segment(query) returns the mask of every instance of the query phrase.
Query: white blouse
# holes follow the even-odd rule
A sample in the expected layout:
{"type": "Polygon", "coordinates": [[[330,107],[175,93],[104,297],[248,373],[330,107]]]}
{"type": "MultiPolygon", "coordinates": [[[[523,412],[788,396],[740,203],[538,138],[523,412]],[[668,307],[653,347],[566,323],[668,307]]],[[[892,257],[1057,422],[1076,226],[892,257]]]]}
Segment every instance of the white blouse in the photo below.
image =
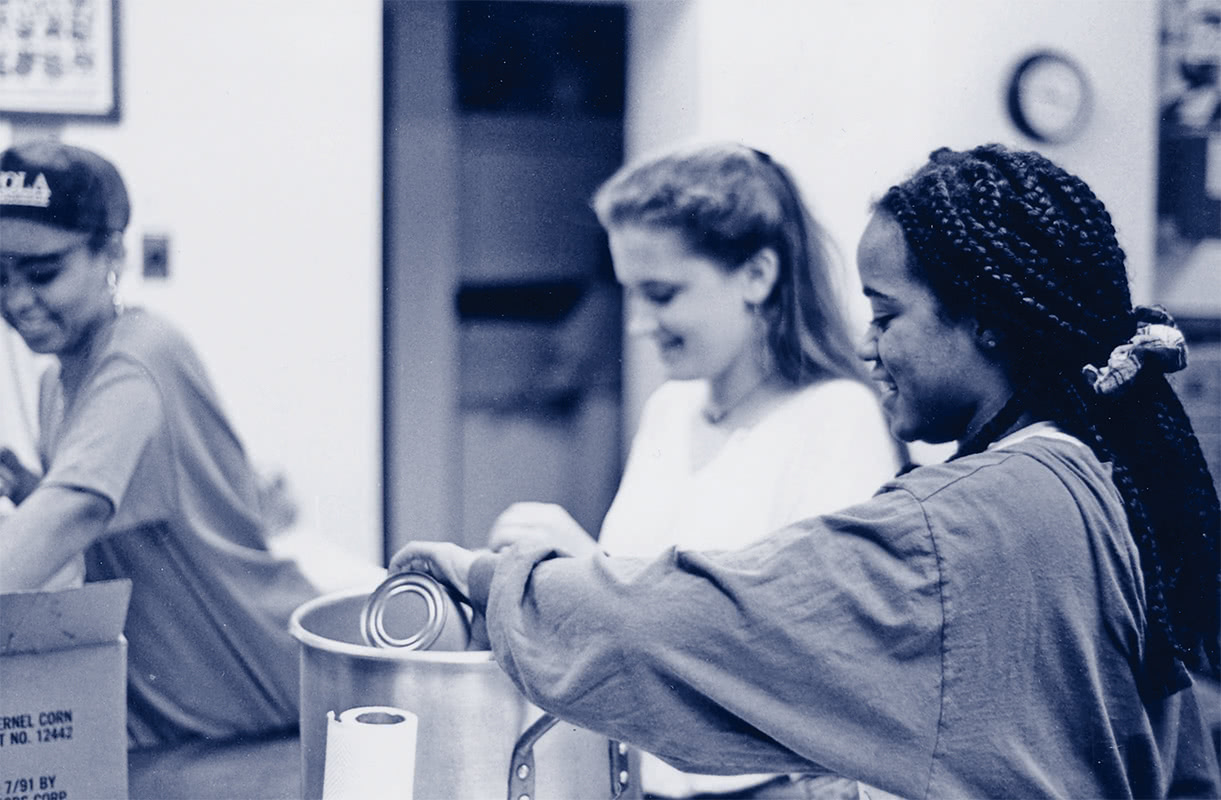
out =
{"type": "Polygon", "coordinates": [[[829,512],[868,499],[899,467],[896,450],[874,394],[855,380],[837,379],[808,386],[783,399],[765,417],[732,430],[720,451],[698,468],[692,465],[693,432],[704,423],[700,414],[708,389],[703,381],[669,381],[657,389],[645,404],[617,494],[602,524],[599,545],[611,555],[653,556],[672,546],[703,550],[740,548],[792,522],[829,512]]]}

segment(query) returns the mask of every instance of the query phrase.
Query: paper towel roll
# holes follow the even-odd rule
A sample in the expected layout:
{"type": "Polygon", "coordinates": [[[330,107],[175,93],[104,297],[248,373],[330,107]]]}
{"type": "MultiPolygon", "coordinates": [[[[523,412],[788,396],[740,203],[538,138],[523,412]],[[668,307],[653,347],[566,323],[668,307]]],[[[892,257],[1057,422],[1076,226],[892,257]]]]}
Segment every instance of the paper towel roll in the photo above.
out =
{"type": "Polygon", "coordinates": [[[414,713],[391,706],[366,706],[348,709],[337,716],[333,711],[328,712],[327,734],[324,765],[323,800],[369,800],[373,798],[394,798],[398,800],[412,800],[418,719],[414,713]]]}

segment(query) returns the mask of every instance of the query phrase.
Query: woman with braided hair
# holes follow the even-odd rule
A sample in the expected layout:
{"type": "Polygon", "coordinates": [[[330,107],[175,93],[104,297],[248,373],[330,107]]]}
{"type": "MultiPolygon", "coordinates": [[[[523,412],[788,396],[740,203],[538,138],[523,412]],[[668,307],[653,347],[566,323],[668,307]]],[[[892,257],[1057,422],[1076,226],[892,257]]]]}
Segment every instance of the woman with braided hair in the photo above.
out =
{"type": "Polygon", "coordinates": [[[1186,366],[1184,341],[1168,314],[1158,308],[1132,307],[1122,251],[1105,207],[1085,183],[1035,153],[1013,152],[989,145],[964,154],[942,149],[905,185],[892,188],[879,204],[904,231],[913,256],[910,262],[934,293],[949,319],[971,319],[985,332],[983,343],[1007,362],[1008,381],[1016,387],[1004,407],[959,447],[958,456],[981,451],[1023,420],[1046,420],[1090,447],[1100,462],[1109,464],[1139,550],[1146,592],[1148,681],[1170,693],[1185,684],[1183,664],[1215,672],[1218,665],[1218,503],[1211,477],[1185,411],[1163,374],[1186,366]]]}
{"type": "Polygon", "coordinates": [[[1217,797],[1221,780],[1187,669],[1218,675],[1218,500],[1192,429],[1164,374],[1186,363],[1182,338],[1166,313],[1131,305],[1123,254],[1108,213],[1086,184],[1038,154],[989,145],[966,151],[938,150],[913,176],[884,193],[858,245],[858,270],[874,316],[857,354],[870,364],[893,433],[904,440],[959,443],[954,458],[897,476],[867,502],[792,525],[734,553],[670,550],[657,559],[565,557],[540,546],[473,553],[446,543],[414,542],[393,558],[392,569],[426,569],[462,593],[482,612],[497,661],[534,703],[568,720],[642,747],[683,769],[834,773],[904,797],[1217,797]]]}

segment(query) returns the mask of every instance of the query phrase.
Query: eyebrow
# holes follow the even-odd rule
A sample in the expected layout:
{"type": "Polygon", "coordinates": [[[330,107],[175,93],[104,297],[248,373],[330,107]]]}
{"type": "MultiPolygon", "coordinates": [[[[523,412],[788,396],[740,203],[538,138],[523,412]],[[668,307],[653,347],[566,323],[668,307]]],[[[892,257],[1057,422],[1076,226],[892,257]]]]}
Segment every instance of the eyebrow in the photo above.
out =
{"type": "Polygon", "coordinates": [[[869,286],[864,286],[863,291],[864,295],[869,298],[875,298],[885,300],[893,300],[894,298],[869,286]]]}
{"type": "Polygon", "coordinates": [[[48,264],[54,264],[59,260],[62,254],[58,253],[50,253],[52,254],[23,256],[13,256],[7,257],[15,268],[20,269],[25,269],[32,268],[48,264]]]}

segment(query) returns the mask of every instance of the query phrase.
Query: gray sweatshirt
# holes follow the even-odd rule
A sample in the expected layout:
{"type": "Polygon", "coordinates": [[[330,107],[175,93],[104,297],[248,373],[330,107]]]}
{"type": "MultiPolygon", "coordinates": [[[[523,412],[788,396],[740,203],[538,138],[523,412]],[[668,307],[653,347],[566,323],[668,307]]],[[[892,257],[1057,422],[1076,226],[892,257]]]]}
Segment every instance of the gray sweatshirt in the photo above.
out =
{"type": "Polygon", "coordinates": [[[745,549],[729,552],[669,551],[653,561],[595,556],[572,558],[549,550],[518,548],[478,558],[471,572],[472,600],[485,611],[495,659],[532,702],[568,721],[636,745],[684,770],[710,773],[831,771],[909,798],[984,797],[1216,797],[1221,790],[1216,760],[1191,688],[1158,700],[1141,699],[1145,636],[1144,591],[1138,553],[1108,469],[1079,443],[1035,436],[1008,447],[918,469],[887,484],[869,502],[790,526],[745,549]]]}

